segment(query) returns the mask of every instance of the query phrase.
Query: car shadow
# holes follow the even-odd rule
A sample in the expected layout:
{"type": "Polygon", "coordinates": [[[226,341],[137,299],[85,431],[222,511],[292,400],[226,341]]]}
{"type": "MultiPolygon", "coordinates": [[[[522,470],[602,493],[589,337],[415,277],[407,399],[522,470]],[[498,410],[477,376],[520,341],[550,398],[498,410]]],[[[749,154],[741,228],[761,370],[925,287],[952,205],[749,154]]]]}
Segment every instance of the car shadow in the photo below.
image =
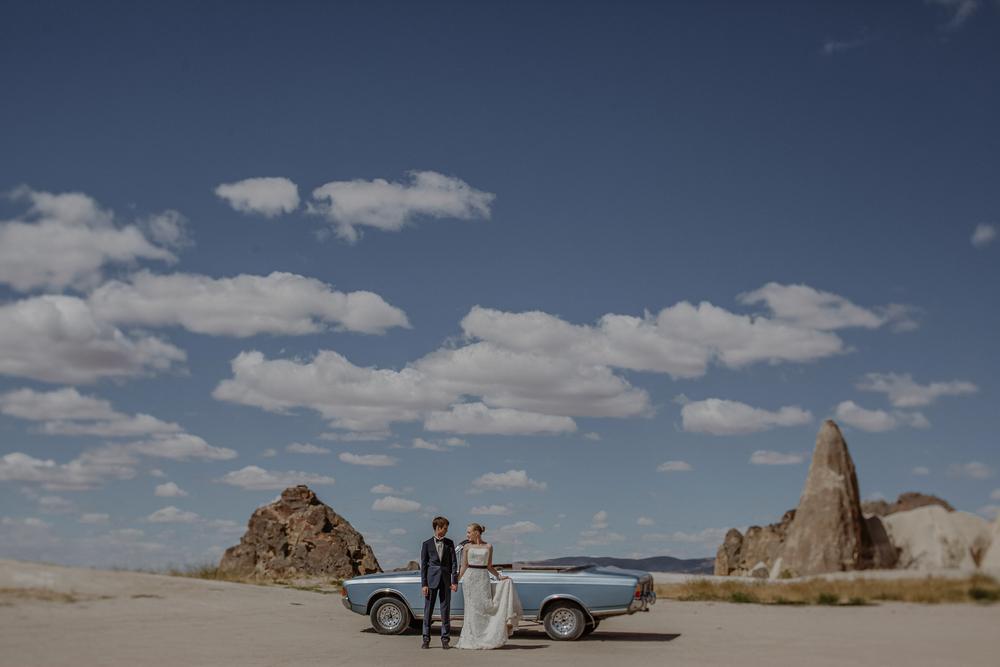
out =
{"type": "MultiPolygon", "coordinates": [[[[675,633],[660,633],[605,631],[598,630],[589,635],[576,641],[621,641],[644,642],[660,642],[673,641],[682,635],[675,633]]],[[[544,631],[536,630],[517,630],[514,639],[534,640],[532,639],[549,640],[548,636],[544,631]]]]}

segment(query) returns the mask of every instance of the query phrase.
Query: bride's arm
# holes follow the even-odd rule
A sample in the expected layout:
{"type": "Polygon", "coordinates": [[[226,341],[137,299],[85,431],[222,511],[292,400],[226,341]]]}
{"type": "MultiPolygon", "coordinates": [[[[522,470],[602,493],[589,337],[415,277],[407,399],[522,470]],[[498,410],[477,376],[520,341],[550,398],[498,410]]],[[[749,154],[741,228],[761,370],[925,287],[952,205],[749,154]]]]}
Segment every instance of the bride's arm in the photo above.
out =
{"type": "Polygon", "coordinates": [[[462,549],[462,563],[460,571],[458,576],[458,580],[461,581],[462,578],[467,569],[468,565],[468,557],[467,553],[468,549],[468,545],[462,549]]]}
{"type": "Polygon", "coordinates": [[[492,543],[488,549],[488,560],[487,567],[488,571],[494,575],[498,579],[505,579],[509,578],[500,574],[493,566],[493,548],[492,543]]]}

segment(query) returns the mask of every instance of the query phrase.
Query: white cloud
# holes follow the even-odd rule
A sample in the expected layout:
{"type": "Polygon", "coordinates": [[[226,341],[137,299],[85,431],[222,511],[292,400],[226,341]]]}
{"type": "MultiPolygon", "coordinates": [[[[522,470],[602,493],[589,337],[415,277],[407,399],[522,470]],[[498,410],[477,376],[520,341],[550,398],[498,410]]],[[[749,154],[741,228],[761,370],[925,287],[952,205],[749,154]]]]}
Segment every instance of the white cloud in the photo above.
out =
{"type": "Polygon", "coordinates": [[[823,44],[821,51],[822,55],[831,56],[844,52],[857,49],[869,43],[872,39],[868,32],[863,30],[859,36],[853,39],[827,39],[823,44]]]}
{"type": "Polygon", "coordinates": [[[162,469],[154,468],[149,470],[149,475],[154,477],[161,478],[166,477],[166,473],[161,470],[162,469]]]}
{"type": "Polygon", "coordinates": [[[219,481],[248,490],[282,490],[288,487],[300,484],[315,485],[332,485],[335,481],[333,477],[298,471],[270,471],[253,465],[251,465],[225,474],[219,481]]]}
{"type": "Polygon", "coordinates": [[[946,30],[952,31],[960,29],[972,15],[976,13],[981,5],[981,0],[925,0],[925,4],[941,6],[951,12],[951,19],[942,27],[946,30]]]}
{"type": "Polygon", "coordinates": [[[598,529],[588,529],[580,532],[580,538],[578,541],[578,546],[605,546],[613,543],[626,541],[626,538],[621,534],[611,531],[606,531],[598,529]]]}
{"type": "Polygon", "coordinates": [[[648,517],[639,517],[635,520],[637,525],[646,527],[650,526],[655,525],[655,521],[648,517]]]}
{"type": "Polygon", "coordinates": [[[977,248],[982,248],[987,246],[993,242],[997,235],[997,229],[995,225],[982,223],[977,225],[970,239],[973,246],[977,248]]]}
{"type": "Polygon", "coordinates": [[[39,459],[20,452],[9,453],[0,458],[0,481],[9,481],[41,484],[44,488],[52,490],[86,490],[98,487],[109,479],[130,479],[135,476],[135,466],[137,462],[134,456],[119,446],[107,446],[85,451],[76,458],[65,464],[57,464],[53,459],[39,459]]]}
{"type": "Polygon", "coordinates": [[[289,444],[285,448],[285,450],[290,453],[313,455],[323,455],[330,454],[331,450],[327,448],[317,446],[310,443],[296,443],[298,442],[289,444]]]}
{"type": "Polygon", "coordinates": [[[516,488],[544,491],[547,487],[546,482],[539,482],[528,477],[526,470],[509,470],[503,473],[486,473],[472,481],[473,489],[478,491],[489,490],[498,490],[516,488]]]}
{"type": "Polygon", "coordinates": [[[694,533],[690,533],[682,531],[676,531],[667,535],[662,535],[659,537],[665,537],[670,541],[685,543],[710,545],[714,547],[721,543],[728,529],[722,528],[707,528],[694,533]]]}
{"type": "Polygon", "coordinates": [[[362,233],[356,228],[366,226],[388,231],[399,231],[407,222],[420,217],[468,219],[490,218],[490,206],[496,195],[477,190],[458,178],[450,177],[431,171],[411,171],[409,184],[394,183],[379,179],[370,181],[360,180],[331,182],[317,188],[312,193],[314,203],[310,204],[310,211],[325,216],[333,225],[338,236],[350,242],[356,242],[362,233]]]}
{"type": "Polygon", "coordinates": [[[912,469],[911,473],[916,476],[926,476],[930,474],[929,468],[922,466],[917,466],[912,469]]]}
{"type": "Polygon", "coordinates": [[[596,432],[588,432],[583,434],[583,437],[588,440],[595,441],[601,441],[601,435],[596,432]]]}
{"type": "Polygon", "coordinates": [[[407,530],[402,528],[393,528],[388,531],[390,535],[399,536],[407,534],[407,530]]]}
{"type": "Polygon", "coordinates": [[[382,467],[395,466],[399,460],[390,456],[378,454],[371,454],[361,455],[345,452],[338,455],[339,460],[347,464],[377,467],[382,467]]]}
{"type": "Polygon", "coordinates": [[[76,505],[68,500],[59,496],[51,495],[45,495],[37,498],[37,501],[40,511],[47,514],[64,514],[76,511],[76,505]]]}
{"type": "Polygon", "coordinates": [[[377,499],[373,502],[372,509],[376,511],[399,512],[413,512],[421,509],[421,504],[418,502],[393,496],[387,496],[377,499]]]}
{"type": "Polygon", "coordinates": [[[163,326],[180,326],[195,333],[244,337],[262,334],[302,335],[322,332],[330,326],[336,330],[380,335],[392,327],[410,328],[409,321],[403,311],[387,303],[381,296],[369,291],[341,292],[318,280],[291,273],[273,272],[265,276],[244,274],[229,278],[213,278],[202,275],[181,273],[158,275],[143,271],[131,276],[128,282],[110,281],[97,288],[88,299],[95,314],[105,322],[122,325],[163,326]]]}
{"type": "Polygon", "coordinates": [[[433,411],[424,420],[424,429],[434,432],[449,432],[465,434],[489,434],[516,435],[570,432],[577,430],[575,423],[570,417],[543,414],[507,408],[490,408],[482,403],[460,403],[452,406],[449,411],[433,411]]]}
{"type": "Polygon", "coordinates": [[[214,460],[228,460],[236,457],[237,453],[233,449],[212,446],[198,436],[185,433],[156,436],[144,441],[130,443],[124,446],[128,450],[147,456],[182,461],[191,459],[214,460]]]}
{"type": "Polygon", "coordinates": [[[429,441],[418,437],[413,439],[412,444],[412,448],[438,452],[445,452],[457,447],[465,447],[469,445],[465,440],[453,437],[437,441],[429,441]]]}
{"type": "Polygon", "coordinates": [[[662,472],[682,472],[691,471],[694,469],[692,465],[684,461],[676,460],[670,460],[672,461],[667,461],[661,464],[657,467],[657,471],[662,472]]]}
{"type": "Polygon", "coordinates": [[[388,485],[384,484],[378,484],[370,488],[371,493],[383,495],[392,495],[400,492],[388,485]]]}
{"type": "Polygon", "coordinates": [[[776,319],[794,324],[811,330],[828,331],[845,328],[858,327],[873,329],[889,324],[898,330],[914,329],[916,324],[912,318],[912,311],[908,307],[895,304],[872,309],[862,307],[837,294],[826,292],[804,285],[784,285],[772,282],[756,290],[739,295],[739,302],[746,304],[764,303],[776,319]]]}
{"type": "Polygon", "coordinates": [[[971,382],[956,380],[944,382],[933,382],[924,386],[915,382],[910,374],[880,373],[869,373],[857,386],[859,390],[885,393],[893,406],[899,408],[923,407],[931,404],[938,398],[944,396],[956,396],[972,394],[978,392],[978,387],[971,382]]]}
{"type": "Polygon", "coordinates": [[[78,522],[82,524],[102,524],[106,523],[111,519],[108,513],[85,513],[80,515],[78,522]]]}
{"type": "Polygon", "coordinates": [[[154,493],[156,497],[184,497],[188,495],[188,493],[182,489],[175,483],[171,481],[156,486],[154,493]]]}
{"type": "Polygon", "coordinates": [[[508,535],[513,535],[544,532],[542,528],[533,522],[529,521],[518,521],[514,523],[502,526],[497,531],[498,533],[508,535]]]}
{"type": "Polygon", "coordinates": [[[237,182],[221,184],[215,188],[215,194],[226,201],[234,209],[243,213],[254,213],[269,217],[291,212],[298,208],[300,200],[297,185],[289,179],[282,177],[260,177],[245,179],[237,182]]]}
{"type": "Polygon", "coordinates": [[[491,516],[504,516],[512,514],[512,508],[506,505],[490,504],[492,505],[487,505],[475,506],[470,509],[470,514],[474,515],[491,516]]]}
{"type": "Polygon", "coordinates": [[[962,464],[952,464],[948,470],[950,475],[954,477],[963,477],[980,480],[987,479],[993,476],[994,472],[991,467],[981,462],[975,461],[962,464]]]}
{"type": "Polygon", "coordinates": [[[176,363],[183,362],[187,357],[182,350],[158,338],[142,333],[128,334],[96,318],[85,301],[71,296],[46,295],[0,305],[0,375],[9,375],[56,383],[92,383],[104,378],[125,378],[168,370],[176,363]]]}
{"type": "Polygon", "coordinates": [[[178,424],[165,422],[146,414],[130,416],[115,411],[109,401],[81,394],[75,388],[64,388],[47,392],[40,392],[25,388],[0,394],[0,413],[17,418],[43,422],[42,432],[54,435],[88,435],[104,437],[130,437],[153,434],[175,433],[182,430],[178,424]]]}
{"type": "Polygon", "coordinates": [[[154,512],[147,517],[147,521],[154,523],[197,523],[201,518],[198,514],[188,511],[184,511],[174,506],[167,506],[154,512]]]}
{"type": "Polygon", "coordinates": [[[178,259],[173,253],[150,242],[136,225],[115,226],[113,213],[99,207],[95,200],[82,193],[51,194],[22,187],[12,192],[15,199],[30,201],[29,211],[22,218],[0,223],[0,283],[6,283],[21,292],[36,288],[65,288],[88,289],[102,280],[102,267],[107,264],[130,264],[142,259],[174,262],[178,259]]]}
{"type": "Polygon", "coordinates": [[[881,410],[868,410],[849,400],[839,403],[835,411],[836,419],[841,422],[868,432],[884,432],[903,426],[908,426],[914,428],[927,428],[931,424],[921,412],[913,412],[895,411],[891,413],[881,410]]]}
{"type": "Polygon", "coordinates": [[[176,210],[167,210],[142,220],[141,225],[154,242],[161,246],[172,248],[182,248],[194,245],[187,227],[188,220],[176,210]]]}
{"type": "Polygon", "coordinates": [[[591,529],[605,529],[609,526],[608,519],[608,513],[604,510],[599,510],[592,518],[591,525],[591,529]]]}
{"type": "Polygon", "coordinates": [[[343,442],[374,442],[386,440],[393,434],[389,431],[371,431],[367,432],[329,432],[320,434],[319,438],[325,440],[343,442]]]}
{"type": "Polygon", "coordinates": [[[737,435],[769,430],[776,427],[788,427],[808,424],[814,419],[811,413],[796,406],[785,406],[776,411],[770,411],[750,406],[740,402],[714,398],[704,400],[687,402],[681,409],[683,427],[685,431],[721,435],[737,435]]]}

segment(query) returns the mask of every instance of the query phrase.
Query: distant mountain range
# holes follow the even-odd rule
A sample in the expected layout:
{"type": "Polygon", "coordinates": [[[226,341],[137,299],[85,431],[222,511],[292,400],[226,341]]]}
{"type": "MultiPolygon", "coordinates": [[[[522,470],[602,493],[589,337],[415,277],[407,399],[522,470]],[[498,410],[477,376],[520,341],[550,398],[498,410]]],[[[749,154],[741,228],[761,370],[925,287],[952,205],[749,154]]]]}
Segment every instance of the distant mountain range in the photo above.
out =
{"type": "Polygon", "coordinates": [[[673,572],[691,574],[714,574],[714,558],[681,559],[668,556],[652,557],[639,559],[604,557],[569,556],[565,557],[533,562],[539,565],[566,565],[571,566],[584,565],[593,563],[602,566],[614,566],[626,569],[632,569],[656,572],[673,572]]]}

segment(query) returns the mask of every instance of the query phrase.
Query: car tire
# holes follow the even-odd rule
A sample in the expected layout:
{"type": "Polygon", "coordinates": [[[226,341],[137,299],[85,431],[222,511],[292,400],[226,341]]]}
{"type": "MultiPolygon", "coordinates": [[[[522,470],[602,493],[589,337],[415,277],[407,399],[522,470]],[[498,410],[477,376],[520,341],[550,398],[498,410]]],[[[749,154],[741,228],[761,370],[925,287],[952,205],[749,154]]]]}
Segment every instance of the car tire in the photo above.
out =
{"type": "Polygon", "coordinates": [[[567,602],[557,602],[548,609],[544,616],[543,624],[547,635],[554,641],[574,641],[583,635],[586,625],[586,621],[583,611],[575,604],[567,602]]]}
{"type": "Polygon", "coordinates": [[[583,637],[588,636],[596,630],[600,623],[600,619],[593,619],[595,621],[586,623],[582,635],[583,637]]]}
{"type": "Polygon", "coordinates": [[[394,597],[383,597],[375,602],[371,608],[370,617],[372,626],[378,634],[389,635],[397,635],[402,633],[408,628],[412,618],[406,603],[394,597]]]}

